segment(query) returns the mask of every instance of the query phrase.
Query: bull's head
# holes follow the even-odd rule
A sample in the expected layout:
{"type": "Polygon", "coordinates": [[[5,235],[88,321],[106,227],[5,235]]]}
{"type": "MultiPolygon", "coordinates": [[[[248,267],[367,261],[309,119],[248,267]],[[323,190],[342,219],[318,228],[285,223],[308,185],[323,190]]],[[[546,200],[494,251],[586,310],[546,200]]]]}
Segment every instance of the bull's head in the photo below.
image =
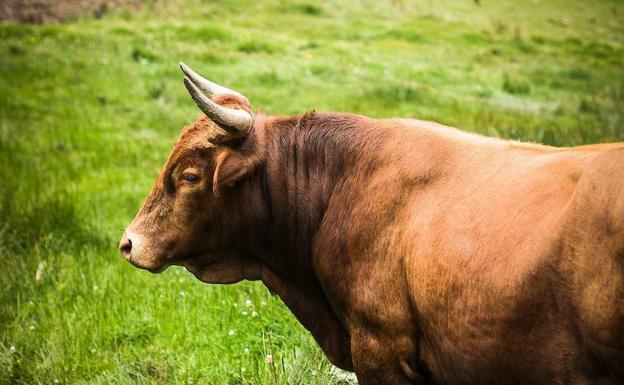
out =
{"type": "Polygon", "coordinates": [[[133,221],[126,229],[119,245],[122,255],[135,266],[159,273],[171,264],[183,264],[204,282],[226,283],[255,278],[248,261],[239,253],[233,253],[239,235],[248,224],[234,212],[241,210],[232,194],[219,194],[220,190],[245,178],[257,165],[258,134],[252,140],[248,137],[255,124],[254,116],[247,98],[237,92],[218,85],[202,77],[181,62],[181,68],[185,75],[184,83],[193,99],[206,116],[199,119],[185,129],[176,143],[156,183],[133,221]]]}
{"type": "MultiPolygon", "coordinates": [[[[204,79],[182,63],[185,85],[193,99],[205,115],[184,129],[176,143],[152,190],[133,221],[126,229],[119,245],[122,255],[135,266],[158,273],[171,264],[183,265],[199,279],[208,283],[232,283],[245,279],[254,280],[261,279],[268,288],[279,295],[321,345],[332,362],[345,369],[352,370],[349,336],[323,294],[309,258],[305,258],[315,222],[323,218],[322,205],[330,199],[332,181],[322,173],[322,167],[313,167],[304,173],[308,179],[318,183],[305,190],[290,178],[288,168],[298,162],[290,162],[292,133],[305,132],[301,127],[302,117],[266,117],[252,112],[249,102],[243,95],[204,79]],[[296,207],[293,197],[297,197],[305,209],[296,207]],[[305,219],[291,213],[308,213],[305,219]],[[295,228],[299,219],[304,231],[295,228]]],[[[327,161],[324,152],[312,150],[305,163],[318,162],[325,165],[327,161]]],[[[339,166],[327,166],[336,174],[339,166]]]]}

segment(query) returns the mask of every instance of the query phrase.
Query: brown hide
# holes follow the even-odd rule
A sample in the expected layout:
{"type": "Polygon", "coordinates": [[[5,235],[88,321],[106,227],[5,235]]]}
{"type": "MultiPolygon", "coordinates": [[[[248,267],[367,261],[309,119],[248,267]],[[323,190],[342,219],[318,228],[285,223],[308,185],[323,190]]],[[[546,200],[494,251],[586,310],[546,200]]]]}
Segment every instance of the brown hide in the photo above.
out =
{"type": "Polygon", "coordinates": [[[300,117],[257,117],[249,137],[232,142],[219,136],[220,130],[203,117],[184,131],[150,195],[129,229],[142,236],[142,254],[126,257],[137,266],[159,271],[170,264],[182,264],[204,282],[228,283],[246,279],[260,279],[278,295],[316,339],[334,365],[356,372],[360,384],[617,384],[624,379],[624,145],[599,145],[565,149],[488,138],[417,120],[376,120],[354,115],[331,113],[310,113],[300,117]],[[201,180],[189,185],[181,175],[190,168],[201,180]]]}

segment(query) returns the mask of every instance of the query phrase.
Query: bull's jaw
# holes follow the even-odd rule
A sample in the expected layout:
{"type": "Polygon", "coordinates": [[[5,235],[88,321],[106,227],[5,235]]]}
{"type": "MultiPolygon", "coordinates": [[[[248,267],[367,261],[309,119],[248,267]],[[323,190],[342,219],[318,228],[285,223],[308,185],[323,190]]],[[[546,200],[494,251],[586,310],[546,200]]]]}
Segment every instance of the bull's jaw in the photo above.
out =
{"type": "Polygon", "coordinates": [[[149,268],[145,270],[147,270],[151,273],[155,274],[159,274],[166,270],[169,266],[169,264],[165,264],[160,267],[154,268],[149,268]]]}
{"type": "Polygon", "coordinates": [[[203,282],[213,284],[230,284],[239,282],[243,280],[256,280],[260,279],[261,269],[258,263],[242,257],[240,255],[228,253],[217,253],[201,258],[194,258],[183,261],[181,264],[198,279],[203,282]]]}

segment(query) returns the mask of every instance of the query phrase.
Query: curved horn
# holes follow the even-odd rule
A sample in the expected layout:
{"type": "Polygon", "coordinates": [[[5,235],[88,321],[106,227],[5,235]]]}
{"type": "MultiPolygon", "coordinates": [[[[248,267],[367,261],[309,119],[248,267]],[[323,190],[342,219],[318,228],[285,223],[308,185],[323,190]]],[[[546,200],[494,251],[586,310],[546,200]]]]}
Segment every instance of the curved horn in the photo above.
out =
{"type": "Polygon", "coordinates": [[[204,94],[210,98],[219,95],[224,94],[228,94],[237,96],[241,98],[248,103],[249,103],[246,97],[238,92],[217,84],[209,80],[204,78],[198,74],[189,67],[184,63],[180,61],[179,65],[181,69],[184,73],[204,94]]]}
{"type": "Polygon", "coordinates": [[[236,136],[242,136],[248,133],[252,126],[253,119],[250,113],[244,110],[227,108],[219,105],[215,103],[208,97],[187,77],[184,77],[184,83],[191,96],[200,109],[212,120],[230,133],[236,136]]]}

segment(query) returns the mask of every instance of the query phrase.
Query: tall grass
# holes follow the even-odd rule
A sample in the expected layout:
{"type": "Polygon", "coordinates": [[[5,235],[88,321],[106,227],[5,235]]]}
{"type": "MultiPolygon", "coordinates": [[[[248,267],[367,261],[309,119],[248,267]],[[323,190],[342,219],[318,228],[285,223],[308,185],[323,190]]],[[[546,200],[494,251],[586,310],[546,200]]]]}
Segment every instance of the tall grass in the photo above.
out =
{"type": "Polygon", "coordinates": [[[82,18],[63,25],[31,26],[0,23],[0,383],[5,384],[196,384],[325,384],[341,382],[310,337],[283,305],[258,283],[245,283],[227,287],[203,285],[177,267],[157,276],[133,268],[118,256],[115,244],[154,181],[180,128],[198,115],[182,84],[176,62],[183,60],[216,81],[245,93],[255,106],[269,113],[300,113],[310,109],[349,111],[377,117],[401,116],[429,119],[484,134],[564,146],[624,139],[623,115],[624,109],[624,3],[615,1],[530,1],[474,2],[445,0],[437,2],[356,1],[350,2],[184,2],[148,3],[140,13],[114,9],[97,19],[82,18]]]}

